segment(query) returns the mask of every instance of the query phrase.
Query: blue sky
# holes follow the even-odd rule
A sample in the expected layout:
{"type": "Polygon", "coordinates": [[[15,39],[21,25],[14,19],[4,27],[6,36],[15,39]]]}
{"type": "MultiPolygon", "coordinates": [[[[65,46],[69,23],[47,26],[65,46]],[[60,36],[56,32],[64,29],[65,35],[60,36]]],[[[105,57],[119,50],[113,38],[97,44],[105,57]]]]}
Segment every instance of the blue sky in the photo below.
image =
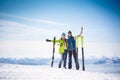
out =
{"type": "MultiPolygon", "coordinates": [[[[30,55],[26,54],[29,53],[34,57],[38,56],[39,58],[43,55],[39,53],[47,53],[51,51],[51,48],[48,48],[48,52],[37,44],[47,45],[52,46],[48,43],[43,42],[47,38],[52,38],[55,36],[59,39],[60,36],[62,32],[63,32],[67,33],[69,29],[70,30],[72,31],[74,36],[80,33],[80,27],[83,26],[84,28],[85,43],[86,47],[86,52],[87,54],[92,53],[89,55],[96,55],[96,52],[100,54],[98,55],[104,56],[104,54],[114,56],[112,55],[119,56],[120,56],[119,52],[120,36],[119,38],[120,31],[119,33],[120,27],[120,10],[119,1],[117,0],[0,0],[0,42],[1,46],[0,47],[1,57],[12,56],[16,55],[17,56],[21,55],[19,56],[25,57],[30,55]],[[106,52],[103,52],[99,53],[101,51],[101,46],[103,51],[105,47],[106,52]],[[36,51],[36,56],[35,55],[33,56],[34,51],[36,51]],[[44,51],[39,51],[42,49],[44,51]],[[22,49],[24,51],[20,52],[22,49]],[[40,41],[41,43],[38,42],[40,41]],[[12,49],[11,47],[12,44],[12,49]],[[25,46],[28,45],[30,46],[25,46]]],[[[45,49],[49,46],[44,46],[45,49]]]]}

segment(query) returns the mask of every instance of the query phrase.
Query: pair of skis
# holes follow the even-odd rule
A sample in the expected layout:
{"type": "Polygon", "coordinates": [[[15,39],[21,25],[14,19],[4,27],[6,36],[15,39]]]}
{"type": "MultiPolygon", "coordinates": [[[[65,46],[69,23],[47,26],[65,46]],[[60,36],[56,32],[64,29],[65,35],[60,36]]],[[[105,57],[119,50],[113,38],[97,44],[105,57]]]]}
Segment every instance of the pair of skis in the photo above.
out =
{"type": "Polygon", "coordinates": [[[53,51],[52,58],[51,67],[53,67],[54,60],[55,48],[55,43],[56,37],[54,37],[53,40],[53,51]]]}
{"type": "Polygon", "coordinates": [[[85,71],[85,67],[84,56],[84,36],[79,37],[81,38],[81,44],[82,56],[82,70],[85,71]]]}
{"type": "MultiPolygon", "coordinates": [[[[54,60],[55,48],[55,43],[56,37],[54,37],[52,43],[53,41],[53,52],[52,56],[51,67],[53,67],[54,60]]],[[[51,42],[51,40],[47,39],[46,40],[47,42],[51,42]]]]}
{"type": "MultiPolygon", "coordinates": [[[[82,56],[82,70],[85,71],[85,67],[84,58],[84,37],[83,36],[79,37],[81,38],[81,44],[82,56]]],[[[55,43],[56,37],[54,37],[53,40],[53,51],[52,58],[51,67],[53,67],[54,60],[55,48],[55,43]]]]}

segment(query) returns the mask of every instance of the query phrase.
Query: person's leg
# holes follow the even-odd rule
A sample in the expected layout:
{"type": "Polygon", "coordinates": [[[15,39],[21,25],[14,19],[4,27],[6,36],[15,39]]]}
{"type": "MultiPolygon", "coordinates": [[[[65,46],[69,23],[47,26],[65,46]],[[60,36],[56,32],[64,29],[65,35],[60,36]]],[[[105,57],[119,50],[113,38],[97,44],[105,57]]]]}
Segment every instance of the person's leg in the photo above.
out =
{"type": "Polygon", "coordinates": [[[78,48],[76,48],[76,54],[78,60],[78,48]]]}
{"type": "Polygon", "coordinates": [[[76,48],[76,52],[78,55],[78,48],[76,48]]]}
{"type": "Polygon", "coordinates": [[[69,51],[69,58],[68,69],[71,69],[72,67],[72,51],[69,51]]]}
{"type": "Polygon", "coordinates": [[[67,50],[65,50],[64,55],[64,67],[66,70],[66,66],[67,54],[67,50]]]}
{"type": "Polygon", "coordinates": [[[78,62],[78,48],[76,48],[76,58],[78,62]]]}
{"type": "Polygon", "coordinates": [[[79,64],[77,56],[76,50],[73,50],[73,55],[76,67],[77,70],[79,70],[79,64]]]}

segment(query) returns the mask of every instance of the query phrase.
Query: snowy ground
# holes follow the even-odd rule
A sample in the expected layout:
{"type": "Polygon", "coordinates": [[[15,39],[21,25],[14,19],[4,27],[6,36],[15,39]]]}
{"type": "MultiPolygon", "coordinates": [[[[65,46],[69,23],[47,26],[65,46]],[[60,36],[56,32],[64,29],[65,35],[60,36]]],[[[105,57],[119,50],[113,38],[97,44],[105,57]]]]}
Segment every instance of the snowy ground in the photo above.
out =
{"type": "Polygon", "coordinates": [[[117,74],[113,74],[98,72],[86,71],[71,69],[73,70],[63,69],[58,69],[57,67],[49,68],[51,67],[46,65],[44,66],[35,66],[21,65],[5,64],[0,64],[0,80],[120,80],[119,74],[115,75],[117,74]]]}

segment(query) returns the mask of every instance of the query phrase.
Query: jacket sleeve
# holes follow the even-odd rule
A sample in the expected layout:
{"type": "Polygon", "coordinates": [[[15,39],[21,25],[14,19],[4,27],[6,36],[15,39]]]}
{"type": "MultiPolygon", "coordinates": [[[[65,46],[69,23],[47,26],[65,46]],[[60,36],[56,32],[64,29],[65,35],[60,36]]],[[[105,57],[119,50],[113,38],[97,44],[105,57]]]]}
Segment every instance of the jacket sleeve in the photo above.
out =
{"type": "MultiPolygon", "coordinates": [[[[60,40],[55,40],[56,43],[60,43],[60,40]]],[[[52,43],[54,40],[51,40],[52,43]]]]}

